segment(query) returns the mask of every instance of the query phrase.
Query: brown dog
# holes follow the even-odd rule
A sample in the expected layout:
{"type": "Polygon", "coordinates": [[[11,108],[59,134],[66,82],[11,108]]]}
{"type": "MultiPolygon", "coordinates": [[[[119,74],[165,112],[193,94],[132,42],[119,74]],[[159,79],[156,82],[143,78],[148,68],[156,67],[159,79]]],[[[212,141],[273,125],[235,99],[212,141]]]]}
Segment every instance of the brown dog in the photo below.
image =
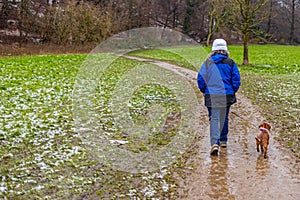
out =
{"type": "Polygon", "coordinates": [[[262,154],[263,153],[265,159],[267,156],[267,151],[269,143],[269,132],[271,128],[271,126],[267,123],[263,123],[259,125],[259,130],[262,132],[257,136],[255,137],[256,141],[257,148],[257,152],[259,152],[259,145],[261,149],[262,154]]]}

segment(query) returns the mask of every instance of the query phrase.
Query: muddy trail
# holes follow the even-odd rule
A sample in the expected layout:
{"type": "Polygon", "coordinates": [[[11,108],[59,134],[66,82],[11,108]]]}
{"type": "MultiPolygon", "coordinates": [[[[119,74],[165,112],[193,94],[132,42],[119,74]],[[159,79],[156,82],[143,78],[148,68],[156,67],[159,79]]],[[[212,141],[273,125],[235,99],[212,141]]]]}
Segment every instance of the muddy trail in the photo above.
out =
{"type": "MultiPolygon", "coordinates": [[[[201,107],[201,129],[199,132],[201,140],[197,142],[191,156],[187,158],[184,169],[174,175],[178,185],[177,193],[179,199],[195,200],[204,199],[240,199],[255,200],[259,199],[266,200],[270,199],[279,200],[293,200],[300,199],[300,182],[299,163],[295,163],[293,157],[273,139],[276,134],[276,127],[272,127],[270,134],[270,143],[268,152],[268,156],[265,160],[262,154],[256,151],[256,146],[255,137],[259,132],[258,125],[265,120],[261,115],[262,111],[248,99],[239,92],[237,95],[238,102],[231,107],[229,123],[229,130],[228,147],[220,149],[219,156],[210,156],[209,133],[209,123],[207,115],[207,110],[202,103],[204,99],[199,99],[201,107]]],[[[197,72],[179,67],[168,63],[132,57],[128,58],[150,63],[165,68],[185,77],[190,81],[196,85],[197,72]]]]}

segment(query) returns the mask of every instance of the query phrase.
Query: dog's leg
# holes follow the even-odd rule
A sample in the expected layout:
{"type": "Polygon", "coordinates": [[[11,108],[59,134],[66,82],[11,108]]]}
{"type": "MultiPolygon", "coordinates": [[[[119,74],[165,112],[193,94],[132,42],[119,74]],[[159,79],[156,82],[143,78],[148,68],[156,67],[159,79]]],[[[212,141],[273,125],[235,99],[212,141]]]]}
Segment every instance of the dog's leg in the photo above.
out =
{"type": "Polygon", "coordinates": [[[260,140],[259,138],[255,137],[256,140],[257,152],[259,152],[259,148],[260,140]]]}
{"type": "Polygon", "coordinates": [[[264,146],[264,158],[267,158],[267,146],[264,146]]]}

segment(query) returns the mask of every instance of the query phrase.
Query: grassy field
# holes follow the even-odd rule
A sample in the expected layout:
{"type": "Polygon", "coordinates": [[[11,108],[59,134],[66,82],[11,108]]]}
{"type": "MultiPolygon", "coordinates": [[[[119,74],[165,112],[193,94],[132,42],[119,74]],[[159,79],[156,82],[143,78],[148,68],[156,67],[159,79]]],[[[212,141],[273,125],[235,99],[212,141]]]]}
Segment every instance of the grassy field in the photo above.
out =
{"type": "MultiPolygon", "coordinates": [[[[0,89],[1,93],[0,116],[0,163],[0,198],[17,199],[68,199],[89,197],[93,199],[143,197],[171,197],[174,192],[174,184],[170,174],[171,166],[163,166],[158,170],[151,172],[133,174],[112,169],[95,159],[87,149],[74,127],[72,104],[74,84],[80,69],[88,55],[50,55],[48,56],[28,56],[7,58],[0,60],[1,69],[0,74],[0,89]]],[[[140,65],[140,63],[121,58],[113,62],[99,81],[96,91],[95,107],[98,112],[98,123],[110,140],[125,140],[130,143],[123,148],[135,152],[140,152],[168,143],[168,139],[174,134],[174,129],[170,129],[163,134],[155,131],[155,137],[149,137],[147,141],[140,138],[129,138],[124,131],[113,123],[110,100],[113,94],[113,90],[124,72],[140,65]]],[[[142,122],[148,119],[143,116],[151,104],[160,104],[170,112],[176,112],[178,105],[172,100],[174,95],[167,89],[155,84],[148,84],[136,91],[130,102],[131,106],[130,111],[132,119],[142,122]]]]}
{"type": "MultiPolygon", "coordinates": [[[[241,72],[242,78],[242,84],[241,91],[249,97],[254,104],[258,105],[261,109],[261,114],[276,127],[276,138],[283,146],[288,147],[295,156],[299,163],[300,161],[300,89],[300,46],[263,45],[254,45],[249,47],[249,55],[250,65],[246,66],[241,65],[242,61],[243,49],[241,46],[229,46],[230,55],[237,63],[241,72]]],[[[189,47],[182,49],[152,50],[133,52],[132,55],[166,61],[188,68],[198,71],[202,63],[206,58],[208,52],[210,52],[210,48],[206,47],[189,47]]]]}
{"type": "MultiPolygon", "coordinates": [[[[181,164],[179,159],[171,166],[163,166],[157,171],[140,174],[133,174],[111,169],[91,157],[74,128],[72,105],[74,84],[81,67],[88,55],[50,55],[41,56],[8,57],[0,60],[1,69],[0,74],[0,89],[1,93],[0,116],[0,198],[17,199],[59,199],[88,198],[103,199],[108,197],[112,199],[127,198],[170,198],[174,195],[176,186],[171,176],[172,170],[178,168],[181,164]]],[[[278,132],[277,139],[290,149],[299,158],[300,118],[299,94],[300,54],[299,47],[277,46],[250,46],[250,58],[251,66],[240,66],[243,80],[242,92],[246,94],[253,102],[261,107],[262,114],[276,126],[278,132]]],[[[113,90],[117,85],[123,74],[139,65],[137,62],[119,58],[112,63],[105,75],[100,80],[96,90],[97,98],[95,105],[99,113],[99,124],[111,140],[128,140],[130,144],[123,148],[135,152],[141,152],[166,144],[173,135],[174,127],[163,134],[157,131],[155,137],[149,137],[146,141],[142,138],[128,138],[121,128],[113,125],[109,99],[114,95],[113,90]]],[[[130,103],[131,117],[135,120],[148,121],[144,116],[151,104],[161,104],[169,112],[176,113],[179,108],[171,91],[161,86],[148,84],[136,91],[130,103]]],[[[182,49],[174,49],[167,51],[156,50],[134,53],[140,56],[166,60],[195,70],[199,70],[201,62],[206,56],[206,50],[198,47],[189,47],[182,49]]],[[[231,55],[237,62],[241,63],[242,48],[238,46],[230,46],[231,55]]]]}

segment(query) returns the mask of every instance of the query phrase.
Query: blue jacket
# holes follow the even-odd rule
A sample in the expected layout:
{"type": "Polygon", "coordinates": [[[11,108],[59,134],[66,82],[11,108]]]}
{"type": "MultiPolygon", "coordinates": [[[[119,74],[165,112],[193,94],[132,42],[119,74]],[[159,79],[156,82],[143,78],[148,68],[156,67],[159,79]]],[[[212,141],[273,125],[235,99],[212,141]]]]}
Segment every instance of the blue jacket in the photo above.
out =
{"type": "Polygon", "coordinates": [[[222,107],[230,105],[236,102],[235,94],[238,90],[241,84],[240,79],[240,74],[238,68],[236,64],[233,60],[222,54],[217,54],[212,56],[202,64],[202,66],[198,74],[198,86],[201,92],[205,94],[205,105],[208,107],[222,107]]]}

